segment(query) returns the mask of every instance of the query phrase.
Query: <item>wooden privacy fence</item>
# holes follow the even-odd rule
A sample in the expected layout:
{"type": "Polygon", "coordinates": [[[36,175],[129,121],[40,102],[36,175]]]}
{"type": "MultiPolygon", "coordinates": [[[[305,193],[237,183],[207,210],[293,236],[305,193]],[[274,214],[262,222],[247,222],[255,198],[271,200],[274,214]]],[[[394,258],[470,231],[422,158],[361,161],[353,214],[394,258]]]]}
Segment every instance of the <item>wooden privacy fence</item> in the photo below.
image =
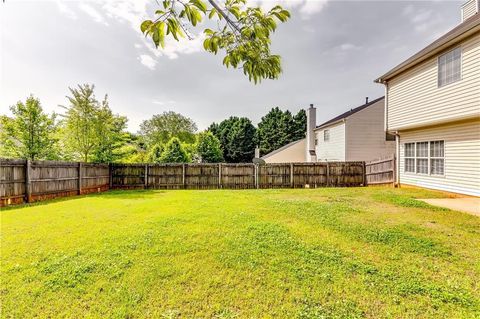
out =
{"type": "Polygon", "coordinates": [[[365,173],[366,166],[364,162],[348,162],[290,163],[258,165],[254,164],[95,164],[72,162],[44,161],[35,161],[0,159],[0,206],[11,204],[44,200],[50,198],[105,191],[109,189],[240,189],[342,187],[366,185],[368,177],[365,173]]]}
{"type": "Polygon", "coordinates": [[[394,184],[396,176],[395,175],[395,156],[394,155],[387,157],[366,162],[365,164],[365,168],[366,184],[369,185],[390,184],[394,184]]]}
{"type": "Polygon", "coordinates": [[[48,161],[34,161],[20,160],[0,159],[0,206],[18,203],[39,201],[51,198],[84,194],[108,190],[109,186],[109,164],[97,164],[70,162],[48,161]]]}
{"type": "Polygon", "coordinates": [[[329,163],[289,163],[257,165],[253,164],[128,164],[111,164],[111,188],[116,189],[220,189],[287,188],[358,186],[365,185],[364,162],[333,162],[329,163]]]}

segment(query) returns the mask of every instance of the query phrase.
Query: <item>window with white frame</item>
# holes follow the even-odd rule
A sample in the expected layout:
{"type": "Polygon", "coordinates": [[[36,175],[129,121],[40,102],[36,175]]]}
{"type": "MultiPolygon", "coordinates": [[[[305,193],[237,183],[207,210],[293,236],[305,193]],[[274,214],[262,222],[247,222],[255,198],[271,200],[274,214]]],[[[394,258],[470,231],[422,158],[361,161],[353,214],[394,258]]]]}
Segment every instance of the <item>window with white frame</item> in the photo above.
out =
{"type": "Polygon", "coordinates": [[[427,142],[418,142],[420,143],[416,143],[416,173],[419,174],[428,174],[428,147],[429,143],[427,142]]]}
{"type": "Polygon", "coordinates": [[[329,141],[330,139],[330,133],[329,129],[325,129],[327,130],[324,130],[324,141],[329,141]]]}
{"type": "Polygon", "coordinates": [[[404,168],[405,166],[405,172],[415,173],[415,143],[406,143],[404,153],[405,163],[404,168]]]}
{"type": "Polygon", "coordinates": [[[455,82],[461,80],[461,48],[459,47],[442,55],[438,59],[438,88],[455,82]]]}
{"type": "Polygon", "coordinates": [[[444,152],[445,154],[444,147],[444,141],[431,141],[430,144],[430,174],[435,175],[444,175],[444,163],[445,159],[444,152]]]}
{"type": "Polygon", "coordinates": [[[445,157],[445,145],[444,141],[427,141],[421,142],[404,143],[404,171],[408,173],[426,174],[433,175],[444,175],[445,157]]]}

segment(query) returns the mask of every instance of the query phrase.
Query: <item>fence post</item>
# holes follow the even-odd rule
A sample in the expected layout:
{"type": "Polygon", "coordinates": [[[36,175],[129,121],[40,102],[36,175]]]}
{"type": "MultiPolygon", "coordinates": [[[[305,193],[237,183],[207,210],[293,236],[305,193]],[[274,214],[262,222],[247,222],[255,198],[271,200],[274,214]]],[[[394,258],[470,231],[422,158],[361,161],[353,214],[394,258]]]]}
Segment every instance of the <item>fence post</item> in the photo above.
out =
{"type": "Polygon", "coordinates": [[[145,164],[144,171],[144,189],[147,189],[148,187],[148,164],[145,164]]]}
{"type": "Polygon", "coordinates": [[[185,182],[186,184],[185,173],[186,169],[185,168],[185,164],[182,164],[182,182],[184,190],[185,188],[185,182]]]}
{"type": "Polygon", "coordinates": [[[363,161],[363,185],[364,187],[367,186],[366,168],[366,163],[367,162],[363,161]]]}
{"type": "Polygon", "coordinates": [[[258,189],[259,189],[259,164],[254,164],[254,178],[255,188],[258,189]]]}
{"type": "Polygon", "coordinates": [[[330,175],[329,163],[327,160],[326,165],[326,187],[329,187],[330,183],[329,179],[330,175]]]}
{"type": "Polygon", "coordinates": [[[290,163],[290,182],[291,188],[294,188],[294,173],[293,171],[294,167],[293,163],[290,163]]]}
{"type": "Polygon", "coordinates": [[[25,201],[28,203],[32,202],[31,201],[31,184],[30,167],[31,165],[30,160],[27,159],[26,161],[25,172],[25,201]]]}
{"type": "Polygon", "coordinates": [[[221,189],[222,187],[222,166],[220,162],[218,165],[219,174],[218,172],[218,188],[221,189]]]}
{"type": "Polygon", "coordinates": [[[82,177],[82,162],[78,162],[78,182],[77,187],[78,191],[78,195],[81,195],[82,177]]]}
{"type": "Polygon", "coordinates": [[[112,187],[113,181],[113,174],[112,163],[107,164],[109,165],[109,189],[113,188],[112,187]]]}

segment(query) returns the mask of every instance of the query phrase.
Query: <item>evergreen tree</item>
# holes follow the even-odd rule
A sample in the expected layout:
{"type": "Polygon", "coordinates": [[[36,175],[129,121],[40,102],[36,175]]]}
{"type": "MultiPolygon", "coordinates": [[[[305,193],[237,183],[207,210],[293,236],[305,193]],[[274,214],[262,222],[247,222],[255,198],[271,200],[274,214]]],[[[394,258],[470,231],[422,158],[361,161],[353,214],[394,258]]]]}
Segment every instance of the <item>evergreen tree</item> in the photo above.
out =
{"type": "Polygon", "coordinates": [[[293,121],[294,119],[294,124],[292,132],[291,131],[292,137],[292,141],[300,140],[301,139],[305,138],[306,134],[306,129],[307,123],[306,112],[303,108],[294,116],[293,121]]]}
{"type": "Polygon", "coordinates": [[[273,108],[263,117],[258,125],[258,132],[257,137],[260,148],[261,154],[266,154],[281,147],[289,142],[288,126],[286,122],[290,122],[287,115],[286,115],[277,107],[273,108]]]}
{"type": "Polygon", "coordinates": [[[165,148],[162,154],[160,159],[162,163],[185,163],[189,162],[189,159],[187,154],[178,138],[174,137],[165,145],[165,148]]]}
{"type": "Polygon", "coordinates": [[[248,118],[243,117],[233,122],[231,129],[227,134],[227,146],[226,144],[227,152],[224,158],[228,161],[234,163],[240,163],[251,162],[254,156],[255,148],[255,143],[256,129],[248,118]]]}
{"type": "Polygon", "coordinates": [[[161,157],[164,150],[164,148],[162,144],[155,144],[150,150],[147,156],[147,159],[149,163],[161,163],[161,157]]]}
{"type": "Polygon", "coordinates": [[[223,121],[218,125],[214,123],[208,129],[219,139],[223,155],[225,161],[230,163],[251,162],[254,156],[255,147],[256,129],[248,118],[231,117],[223,121]]]}
{"type": "Polygon", "coordinates": [[[207,131],[199,134],[198,133],[196,147],[198,156],[199,156],[201,162],[208,163],[216,163],[224,161],[220,142],[211,132],[207,131]]]}
{"type": "Polygon", "coordinates": [[[50,159],[57,159],[56,148],[57,139],[55,137],[56,132],[55,115],[50,116],[44,113],[39,100],[30,95],[25,103],[19,102],[10,108],[13,115],[12,118],[5,116],[0,116],[0,140],[2,147],[0,152],[2,156],[13,157],[33,160],[50,159]]]}
{"type": "Polygon", "coordinates": [[[266,154],[275,150],[287,144],[305,137],[306,129],[306,114],[304,110],[300,110],[294,117],[289,110],[283,112],[277,107],[273,108],[263,117],[258,125],[257,142],[260,146],[261,154],[266,154]]]}

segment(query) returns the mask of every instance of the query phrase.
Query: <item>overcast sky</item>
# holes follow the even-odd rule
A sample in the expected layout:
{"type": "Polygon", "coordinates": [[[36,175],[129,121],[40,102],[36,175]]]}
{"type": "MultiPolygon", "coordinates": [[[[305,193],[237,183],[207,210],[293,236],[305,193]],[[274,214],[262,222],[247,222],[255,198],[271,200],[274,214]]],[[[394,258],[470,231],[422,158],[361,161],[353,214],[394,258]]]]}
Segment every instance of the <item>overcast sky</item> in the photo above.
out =
{"type": "Polygon", "coordinates": [[[156,50],[139,32],[139,25],[143,19],[151,17],[156,5],[155,0],[33,1],[8,0],[0,5],[1,60],[0,69],[0,114],[9,114],[9,106],[33,93],[40,99],[45,110],[62,112],[58,105],[65,105],[69,87],[82,83],[96,84],[96,95],[100,100],[107,92],[114,112],[129,117],[129,131],[136,132],[141,122],[155,114],[170,110],[181,113],[193,119],[201,129],[232,115],[250,117],[256,124],[270,108],[276,106],[296,112],[313,102],[317,108],[317,123],[321,123],[338,114],[362,104],[368,95],[371,99],[384,95],[383,87],[373,80],[427,45],[460,22],[460,7],[463,1],[345,1],[319,0],[261,1],[265,7],[278,2],[291,10],[292,19],[279,27],[273,38],[273,51],[282,56],[284,72],[279,80],[268,80],[256,85],[250,83],[240,70],[226,69],[221,63],[222,56],[214,56],[203,51],[201,35],[192,41],[168,42],[165,51],[156,50]]]}

